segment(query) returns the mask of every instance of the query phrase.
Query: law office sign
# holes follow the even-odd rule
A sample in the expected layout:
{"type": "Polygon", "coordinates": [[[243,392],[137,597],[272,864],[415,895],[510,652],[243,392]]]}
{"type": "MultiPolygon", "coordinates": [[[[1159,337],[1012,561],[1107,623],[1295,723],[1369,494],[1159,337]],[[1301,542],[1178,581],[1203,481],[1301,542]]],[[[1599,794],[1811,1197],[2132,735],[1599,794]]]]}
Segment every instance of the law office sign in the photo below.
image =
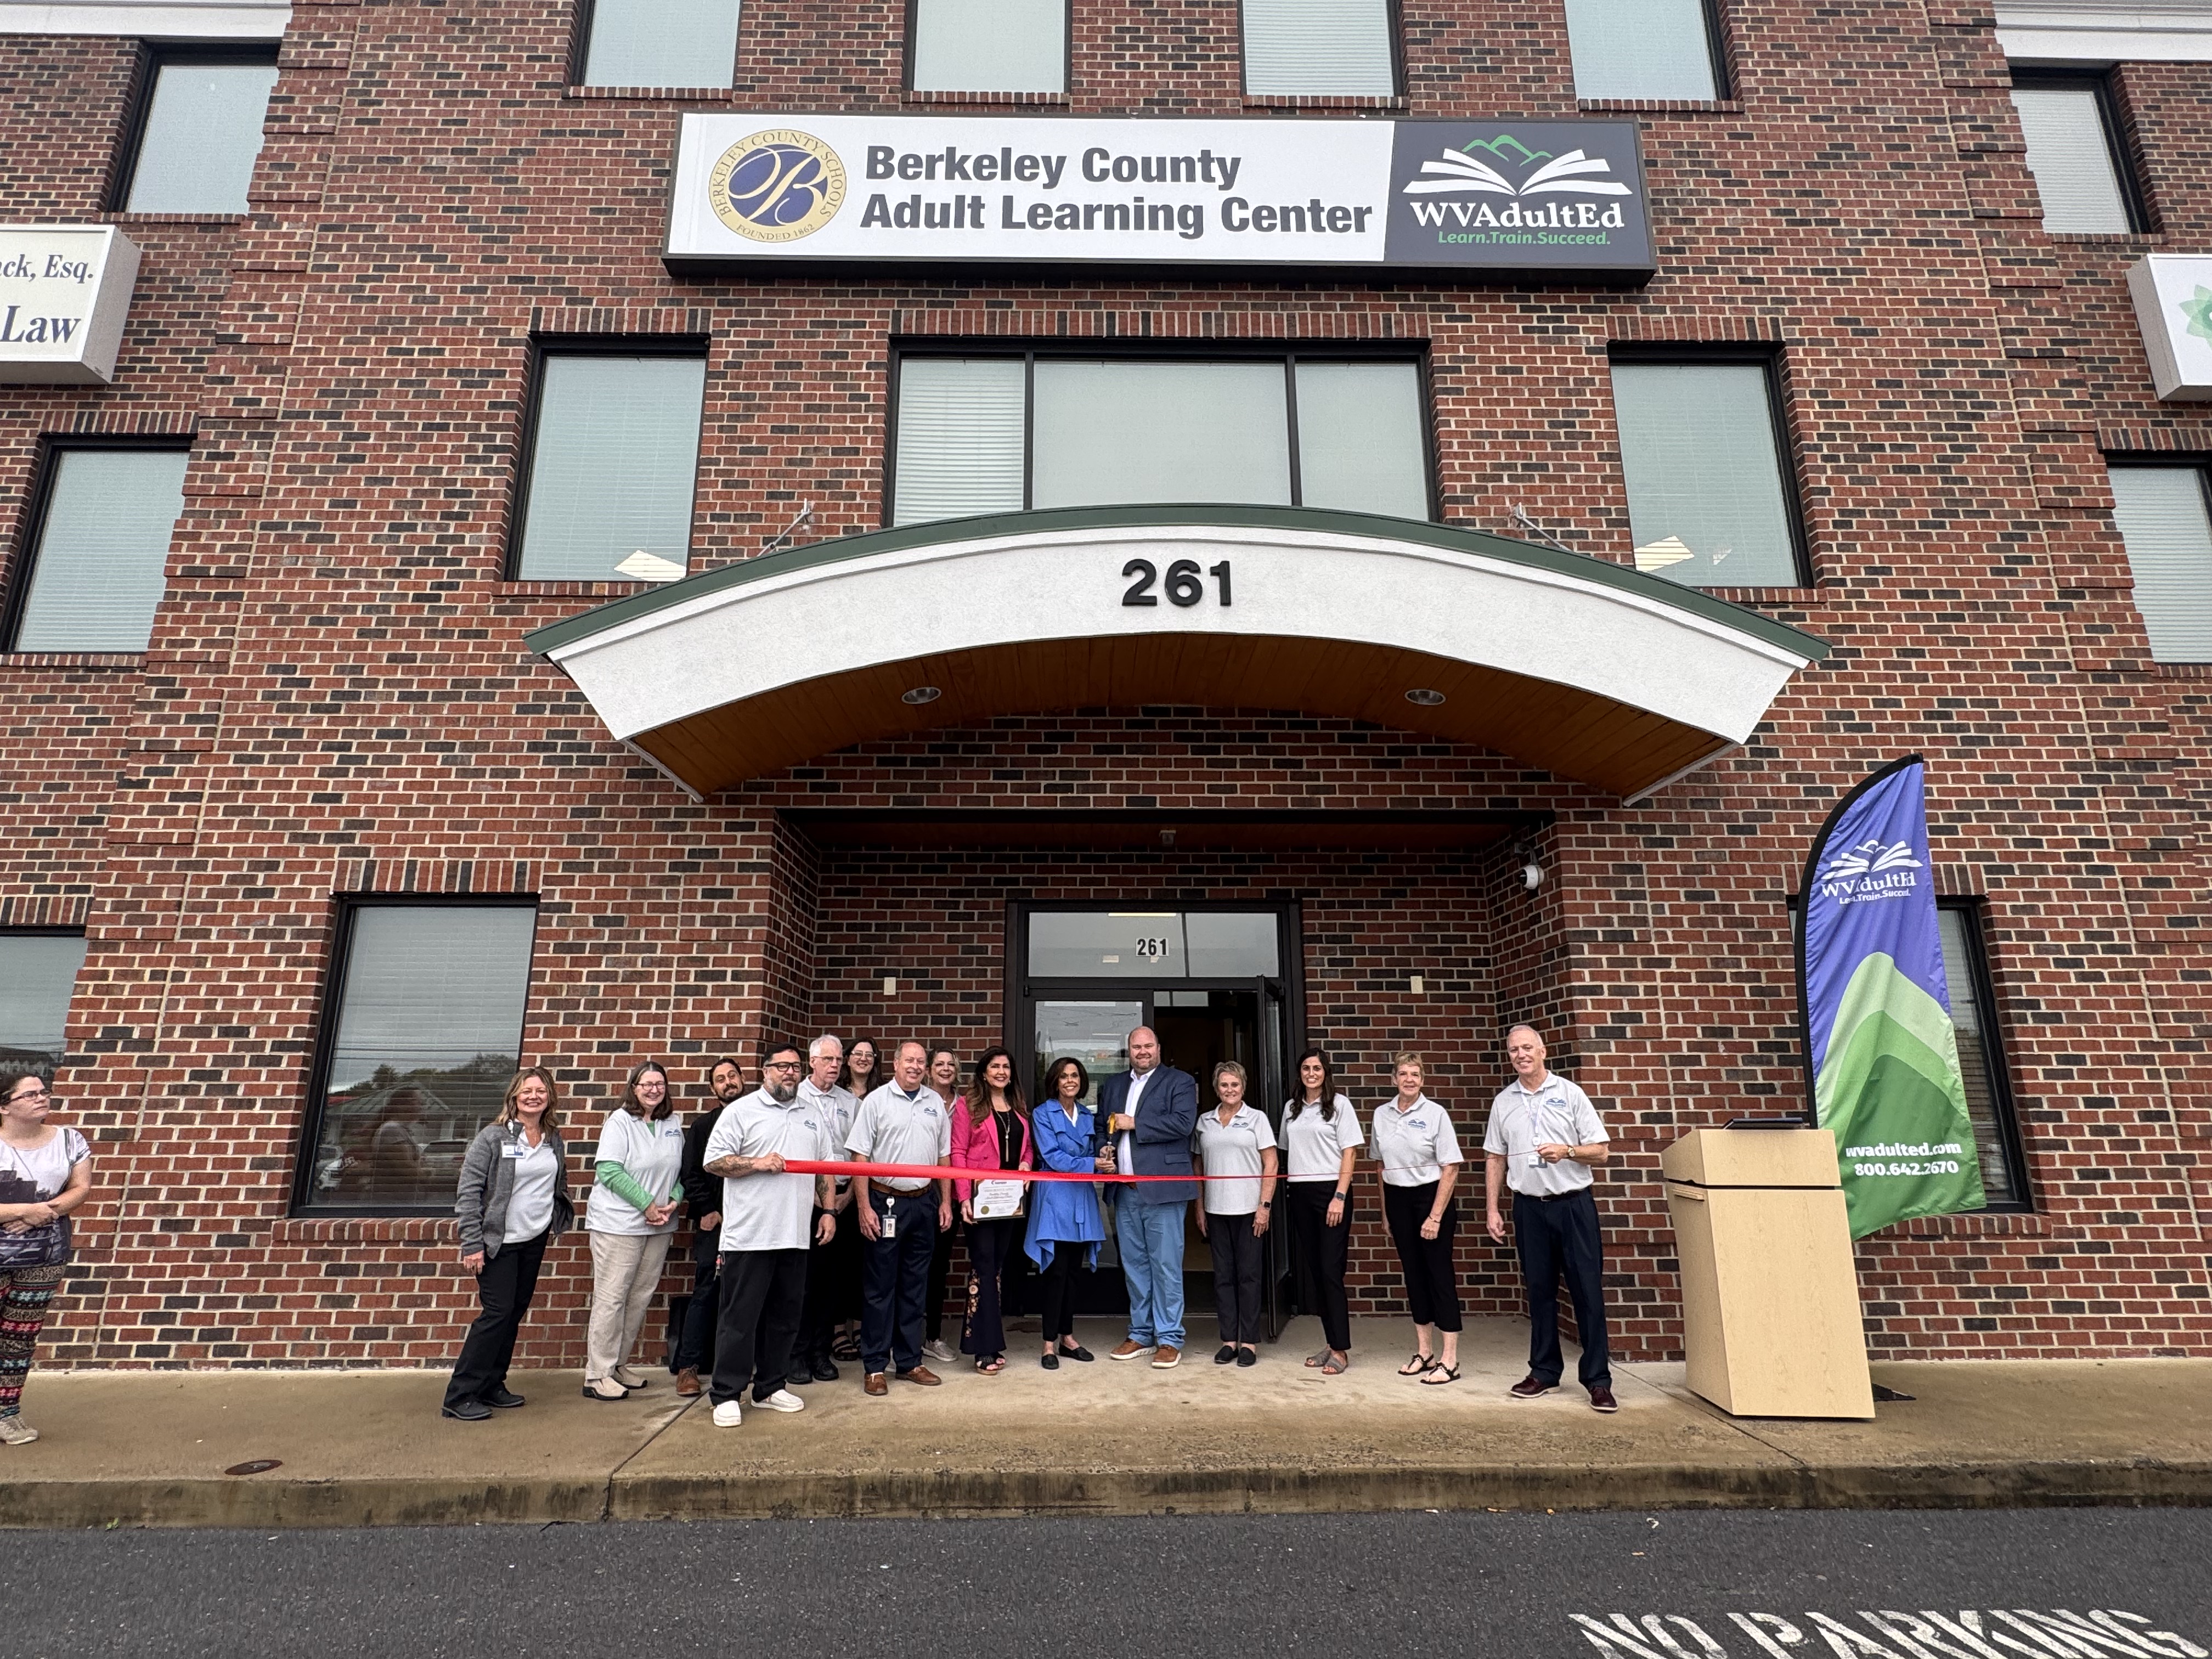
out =
{"type": "Polygon", "coordinates": [[[1128,119],[704,113],[684,116],[678,141],[665,258],[675,268],[848,261],[1307,267],[1579,279],[1648,276],[1655,270],[1637,127],[1631,122],[1128,119]]]}
{"type": "Polygon", "coordinates": [[[76,224],[0,225],[0,384],[104,384],[111,382],[140,259],[140,250],[114,227],[76,224]]]}

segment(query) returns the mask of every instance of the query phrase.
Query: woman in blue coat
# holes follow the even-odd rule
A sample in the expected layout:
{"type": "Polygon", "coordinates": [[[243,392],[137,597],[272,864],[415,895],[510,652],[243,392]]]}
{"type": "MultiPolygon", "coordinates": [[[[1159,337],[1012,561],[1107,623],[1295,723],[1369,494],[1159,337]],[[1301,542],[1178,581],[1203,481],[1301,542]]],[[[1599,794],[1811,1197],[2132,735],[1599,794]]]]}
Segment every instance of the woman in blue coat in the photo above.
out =
{"type": "MultiPolygon", "coordinates": [[[[1059,1370],[1062,1358],[1087,1363],[1095,1357],[1073,1339],[1072,1307],[1076,1267],[1094,1267],[1105,1236],[1097,1188],[1092,1182],[1047,1181],[1034,1183],[1025,1253],[1038,1265],[1042,1307],[1044,1370],[1059,1370]]],[[[1091,1086],[1085,1066],[1073,1057],[1058,1060],[1047,1069],[1042,1100],[1030,1115],[1036,1164],[1039,1169],[1066,1173],[1088,1173],[1094,1170],[1097,1144],[1094,1111],[1083,1103],[1091,1086]]]]}

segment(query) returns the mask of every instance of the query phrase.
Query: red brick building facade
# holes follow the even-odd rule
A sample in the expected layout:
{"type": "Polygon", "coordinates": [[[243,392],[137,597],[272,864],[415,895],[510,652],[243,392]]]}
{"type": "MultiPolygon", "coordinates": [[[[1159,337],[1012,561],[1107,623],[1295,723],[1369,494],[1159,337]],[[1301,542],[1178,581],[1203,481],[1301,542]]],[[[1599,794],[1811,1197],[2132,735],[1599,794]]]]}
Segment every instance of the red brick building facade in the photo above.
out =
{"type": "MultiPolygon", "coordinates": [[[[64,1364],[441,1364],[475,1307],[446,1218],[319,1213],[301,1170],[348,896],[530,896],[536,909],[520,1055],[552,1068],[584,1127],[641,1057],[665,1059],[689,1109],[712,1057],[820,1030],[944,1037],[969,1055],[1009,1036],[1009,901],[1150,909],[1202,902],[1296,902],[1304,1037],[1333,1051],[1363,1115],[1388,1094],[1390,1055],[1415,1047],[1471,1147],[1504,1068],[1504,1025],[1534,1018],[1608,1121],[1620,1154],[1601,1178],[1620,1348],[1631,1358],[1680,1353],[1679,1302],[1657,1153],[1680,1130],[1803,1103],[1789,904],[1811,834],[1844,790],[1897,753],[1923,752],[1941,890],[1971,903],[2022,1163],[2020,1207],[1903,1224],[1858,1248],[1869,1346],[1885,1358],[2212,1352],[2204,755],[2212,668],[2154,659],[2112,512],[2108,462],[2212,455],[2212,419],[2155,396],[2125,277],[2136,258],[2212,240],[2211,64],[2123,61],[2108,79],[2148,230],[2047,232],[1994,15],[1976,0],[1721,0],[1719,100],[1578,101],[1560,8],[1403,0],[1395,98],[1243,94],[1237,4],[1074,0],[1063,94],[905,92],[902,8],[746,0],[731,88],[579,87],[576,9],[559,0],[300,1],[290,9],[243,214],[119,211],[151,58],[128,36],[0,35],[9,221],[118,225],[144,255],[112,384],[0,386],[0,500],[10,583],[24,583],[56,456],[82,441],[190,441],[182,507],[143,652],[0,653],[0,929],[82,931],[56,1093],[99,1160],[52,1352],[64,1364]],[[1640,801],[1419,731],[1282,708],[1142,705],[1030,709],[854,744],[694,799],[609,732],[575,684],[523,641],[635,585],[510,578],[539,343],[599,337],[705,342],[690,571],[749,558],[811,503],[807,544],[885,526],[896,352],[990,343],[1243,342],[1410,351],[1423,373],[1438,520],[1514,536],[1516,510],[1577,554],[1626,565],[1634,540],[1607,365],[1629,347],[1753,348],[1773,365],[1803,576],[1717,596],[1826,641],[1742,749],[1640,801]],[[1640,132],[1658,268],[1643,284],[982,267],[672,272],[661,254],[678,119],[688,112],[938,112],[946,104],[1050,121],[1069,115],[1629,120],[1640,132]]],[[[580,1235],[554,1248],[524,1362],[576,1362],[590,1269],[580,1235]]],[[[1370,1166],[1362,1168],[1352,1276],[1357,1308],[1401,1306],[1370,1166]]],[[[1518,1273],[1473,1217],[1459,1237],[1471,1312],[1515,1312],[1518,1273]]]]}

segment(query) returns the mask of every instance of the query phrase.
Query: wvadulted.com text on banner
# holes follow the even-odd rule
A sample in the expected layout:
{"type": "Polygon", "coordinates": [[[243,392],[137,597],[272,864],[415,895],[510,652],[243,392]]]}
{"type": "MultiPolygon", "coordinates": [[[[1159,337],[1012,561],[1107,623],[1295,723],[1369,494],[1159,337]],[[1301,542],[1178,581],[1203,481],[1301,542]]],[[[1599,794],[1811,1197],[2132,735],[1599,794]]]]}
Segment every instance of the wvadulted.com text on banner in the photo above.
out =
{"type": "Polygon", "coordinates": [[[1524,279],[1648,276],[1654,267],[1637,129],[1630,123],[1188,119],[687,114],[678,140],[665,257],[673,266],[834,261],[1314,266],[1498,273],[1524,279]]]}

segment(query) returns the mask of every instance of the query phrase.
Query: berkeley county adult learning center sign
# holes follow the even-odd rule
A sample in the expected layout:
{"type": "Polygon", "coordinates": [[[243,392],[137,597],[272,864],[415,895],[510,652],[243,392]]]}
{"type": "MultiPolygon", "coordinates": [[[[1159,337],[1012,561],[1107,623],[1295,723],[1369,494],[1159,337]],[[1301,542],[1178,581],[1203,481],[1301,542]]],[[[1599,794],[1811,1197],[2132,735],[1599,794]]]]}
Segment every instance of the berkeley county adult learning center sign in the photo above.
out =
{"type": "Polygon", "coordinates": [[[1655,269],[1637,126],[1619,121],[1174,119],[703,113],[683,118],[664,257],[672,267],[852,261],[1338,267],[1352,270],[1417,270],[1522,277],[1644,277],[1655,269]]]}

